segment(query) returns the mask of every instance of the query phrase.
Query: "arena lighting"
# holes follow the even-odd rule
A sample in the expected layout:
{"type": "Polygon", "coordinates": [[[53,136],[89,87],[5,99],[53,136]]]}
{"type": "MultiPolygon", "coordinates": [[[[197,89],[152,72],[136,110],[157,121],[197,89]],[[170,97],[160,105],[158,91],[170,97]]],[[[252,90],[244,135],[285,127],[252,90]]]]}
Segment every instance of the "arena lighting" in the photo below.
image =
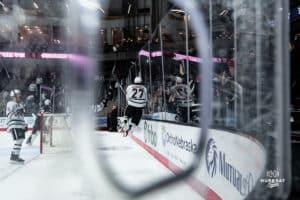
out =
{"type": "MultiPolygon", "coordinates": [[[[197,62],[201,63],[203,59],[198,57],[184,55],[175,53],[175,58],[183,60],[188,60],[193,62],[197,62]]],[[[214,57],[216,58],[212,58],[212,62],[217,63],[226,63],[226,60],[228,59],[222,58],[218,58],[214,57]]]]}
{"type": "Polygon", "coordinates": [[[91,62],[92,61],[89,57],[81,55],[76,54],[72,54],[56,53],[42,53],[41,56],[42,59],[60,59],[73,61],[79,63],[83,63],[87,65],[88,66],[91,62]]]}
{"type": "Polygon", "coordinates": [[[127,14],[130,14],[131,8],[131,6],[133,5],[129,4],[127,14]]]}
{"type": "Polygon", "coordinates": [[[162,52],[160,51],[155,51],[157,52],[152,52],[151,55],[153,57],[158,57],[162,56],[162,52]]]}
{"type": "Polygon", "coordinates": [[[141,50],[139,53],[139,55],[143,56],[150,57],[150,53],[144,50],[141,50]]]}
{"type": "Polygon", "coordinates": [[[86,8],[91,10],[95,10],[99,9],[104,15],[105,13],[105,12],[102,8],[100,4],[97,0],[77,0],[81,6],[82,6],[86,8]]]}
{"type": "Polygon", "coordinates": [[[62,54],[52,53],[42,53],[41,56],[41,58],[46,59],[71,59],[76,55],[70,54],[66,54],[60,53],[62,54]]]}
{"type": "Polygon", "coordinates": [[[99,7],[99,9],[104,15],[105,13],[105,11],[101,8],[103,7],[99,7]]]}
{"type": "MultiPolygon", "coordinates": [[[[54,53],[42,53],[40,57],[43,59],[64,59],[69,60],[67,59],[74,60],[81,60],[86,58],[86,57],[74,54],[54,53]]],[[[9,58],[25,58],[25,52],[0,52],[0,57],[9,58]]],[[[194,62],[202,62],[202,59],[198,57],[188,56],[180,54],[174,53],[175,56],[174,59],[183,60],[188,60],[194,62]]],[[[212,61],[215,63],[226,63],[226,59],[224,58],[212,58],[212,61]]],[[[150,57],[150,53],[148,51],[142,50],[139,53],[139,55],[147,57],[150,57]]],[[[159,57],[163,54],[162,53],[161,51],[151,52],[151,57],[159,57]]]]}
{"type": "Polygon", "coordinates": [[[25,53],[23,52],[0,52],[0,57],[9,58],[25,58],[25,53]]]}
{"type": "Polygon", "coordinates": [[[8,9],[3,2],[0,1],[0,4],[5,12],[9,10],[8,9]]]}
{"type": "MultiPolygon", "coordinates": [[[[88,57],[80,55],[75,54],[57,53],[41,53],[39,57],[39,58],[46,59],[59,59],[76,61],[80,62],[84,62],[86,63],[90,61],[90,60],[88,57]]],[[[0,57],[5,58],[32,58],[31,56],[25,55],[28,53],[22,52],[0,52],[0,57]]]]}
{"type": "Polygon", "coordinates": [[[226,9],[222,10],[219,14],[219,16],[223,16],[227,14],[228,14],[229,11],[226,9]]]}
{"type": "Polygon", "coordinates": [[[180,9],[171,9],[170,12],[181,13],[181,14],[185,14],[185,11],[184,11],[180,9]]]}
{"type": "MultiPolygon", "coordinates": [[[[182,54],[174,53],[175,57],[173,57],[173,59],[180,60],[189,60],[189,61],[201,63],[202,62],[202,58],[191,56],[184,55],[182,54]]],[[[225,58],[212,58],[212,62],[217,63],[226,63],[227,59],[225,58]]],[[[150,57],[150,53],[148,51],[142,50],[138,52],[140,56],[150,57]]],[[[151,57],[160,57],[162,54],[162,52],[160,51],[156,51],[151,53],[151,57]]]]}
{"type": "Polygon", "coordinates": [[[33,5],[37,10],[39,7],[35,1],[33,4],[33,5]]]}

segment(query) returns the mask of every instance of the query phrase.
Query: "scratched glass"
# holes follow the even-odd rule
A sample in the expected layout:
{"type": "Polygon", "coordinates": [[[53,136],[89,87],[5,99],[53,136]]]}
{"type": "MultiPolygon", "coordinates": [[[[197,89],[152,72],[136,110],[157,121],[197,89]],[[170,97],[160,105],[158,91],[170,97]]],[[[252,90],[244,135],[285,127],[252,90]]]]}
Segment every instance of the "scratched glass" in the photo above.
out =
{"type": "Polygon", "coordinates": [[[78,0],[51,1],[1,0],[0,8],[0,194],[7,199],[122,199],[147,195],[142,199],[286,199],[289,193],[291,178],[290,166],[289,109],[289,90],[288,69],[289,64],[287,2],[283,0],[248,1],[244,0],[188,1],[78,0]],[[6,104],[13,99],[11,95],[12,89],[19,89],[22,95],[19,104],[24,107],[23,114],[28,127],[20,155],[26,162],[22,165],[9,164],[11,152],[15,150],[14,142],[7,128],[6,104]],[[142,112],[141,119],[136,121],[128,116],[128,97],[135,103],[146,99],[146,105],[141,109],[132,111],[134,116],[142,112]],[[140,78],[145,90],[135,81],[136,77],[140,78]],[[136,84],[131,93],[127,88],[132,84],[136,84]]]}

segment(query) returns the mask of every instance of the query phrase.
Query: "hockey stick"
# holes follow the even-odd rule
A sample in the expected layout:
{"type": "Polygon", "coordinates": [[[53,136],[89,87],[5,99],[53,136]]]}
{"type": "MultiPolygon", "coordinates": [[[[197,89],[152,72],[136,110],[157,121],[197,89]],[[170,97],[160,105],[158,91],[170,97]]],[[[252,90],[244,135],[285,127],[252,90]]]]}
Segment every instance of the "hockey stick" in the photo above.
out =
{"type": "Polygon", "coordinates": [[[119,87],[124,95],[126,96],[126,93],[124,89],[121,84],[117,81],[119,87]]]}

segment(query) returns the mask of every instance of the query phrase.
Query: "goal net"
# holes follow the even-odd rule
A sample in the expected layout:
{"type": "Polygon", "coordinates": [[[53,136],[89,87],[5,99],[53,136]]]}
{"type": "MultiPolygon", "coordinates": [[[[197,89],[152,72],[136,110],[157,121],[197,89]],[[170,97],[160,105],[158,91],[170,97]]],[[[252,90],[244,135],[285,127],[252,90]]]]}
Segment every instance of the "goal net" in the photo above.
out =
{"type": "Polygon", "coordinates": [[[40,117],[40,140],[39,138],[40,152],[41,154],[46,153],[56,153],[66,151],[70,151],[72,148],[72,138],[70,126],[70,120],[69,115],[65,114],[41,114],[40,117]]]}

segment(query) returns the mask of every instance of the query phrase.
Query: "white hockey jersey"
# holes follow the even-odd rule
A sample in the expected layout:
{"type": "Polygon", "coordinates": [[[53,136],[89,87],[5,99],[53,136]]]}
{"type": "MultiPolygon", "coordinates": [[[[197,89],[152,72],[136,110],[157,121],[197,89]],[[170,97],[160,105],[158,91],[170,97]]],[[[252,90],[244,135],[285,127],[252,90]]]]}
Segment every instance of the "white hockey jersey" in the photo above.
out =
{"type": "Polygon", "coordinates": [[[183,105],[187,104],[189,97],[189,102],[192,102],[192,94],[194,90],[194,87],[192,88],[185,84],[178,84],[176,85],[171,87],[171,90],[172,94],[175,94],[176,100],[179,105],[183,105]]]}
{"type": "Polygon", "coordinates": [[[7,125],[7,131],[9,131],[13,128],[16,128],[25,129],[26,125],[27,126],[24,119],[24,106],[13,101],[9,101],[6,106],[7,125]]]}
{"type": "Polygon", "coordinates": [[[142,108],[146,106],[148,100],[147,97],[147,90],[145,86],[136,84],[131,84],[133,85],[129,85],[126,90],[126,96],[127,104],[133,107],[142,108]]]}

